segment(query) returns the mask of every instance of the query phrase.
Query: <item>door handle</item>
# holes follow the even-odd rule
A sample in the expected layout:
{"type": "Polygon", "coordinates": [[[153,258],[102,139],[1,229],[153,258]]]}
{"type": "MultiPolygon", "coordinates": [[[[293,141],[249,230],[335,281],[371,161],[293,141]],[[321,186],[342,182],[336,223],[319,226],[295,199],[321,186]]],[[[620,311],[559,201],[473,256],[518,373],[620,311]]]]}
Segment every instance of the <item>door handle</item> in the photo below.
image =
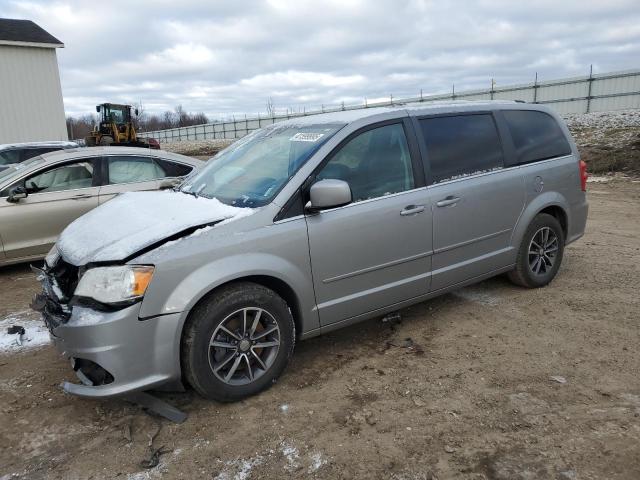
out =
{"type": "Polygon", "coordinates": [[[407,205],[400,213],[401,216],[405,216],[417,214],[422,212],[426,209],[424,205],[407,205]]]}
{"type": "Polygon", "coordinates": [[[450,206],[454,205],[460,201],[460,197],[449,196],[444,199],[439,201],[436,203],[437,207],[443,207],[450,206]]]}
{"type": "Polygon", "coordinates": [[[72,197],[70,197],[74,200],[84,199],[92,197],[92,195],[88,194],[80,194],[72,197]]]}

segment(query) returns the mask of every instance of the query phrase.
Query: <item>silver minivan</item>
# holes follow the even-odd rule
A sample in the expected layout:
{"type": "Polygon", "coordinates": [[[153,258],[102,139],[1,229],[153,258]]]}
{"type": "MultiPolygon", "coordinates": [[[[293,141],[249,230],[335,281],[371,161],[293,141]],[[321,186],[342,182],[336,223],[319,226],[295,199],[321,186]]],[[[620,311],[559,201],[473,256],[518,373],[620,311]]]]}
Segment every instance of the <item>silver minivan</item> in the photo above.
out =
{"type": "Polygon", "coordinates": [[[208,399],[235,401],[271,386],[286,367],[297,341],[393,311],[504,272],[518,285],[531,288],[546,286],[559,270],[565,246],[583,235],[587,216],[586,168],[566,127],[556,114],[543,106],[512,102],[458,102],[365,109],[297,118],[253,132],[214,157],[206,167],[172,191],[123,194],[78,219],[65,230],[38,273],[45,289],[32,303],[41,312],[59,350],[69,358],[82,383],[63,386],[69,392],[88,397],[104,397],[151,389],[181,389],[188,384],[208,399]]]}

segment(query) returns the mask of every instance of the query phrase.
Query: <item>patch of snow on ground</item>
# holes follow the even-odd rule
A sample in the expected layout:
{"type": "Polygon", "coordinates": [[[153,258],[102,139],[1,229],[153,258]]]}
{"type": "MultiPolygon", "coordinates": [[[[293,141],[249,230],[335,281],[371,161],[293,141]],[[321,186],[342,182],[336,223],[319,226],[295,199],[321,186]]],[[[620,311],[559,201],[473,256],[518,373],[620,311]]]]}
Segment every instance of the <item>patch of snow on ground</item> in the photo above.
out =
{"type": "Polygon", "coordinates": [[[313,473],[320,469],[321,467],[327,463],[327,460],[323,457],[321,453],[317,452],[310,455],[311,464],[308,469],[308,473],[313,473]]]}
{"type": "Polygon", "coordinates": [[[611,177],[607,176],[589,176],[587,180],[587,183],[608,183],[611,179],[611,177]]]}
{"type": "Polygon", "coordinates": [[[284,442],[281,445],[281,451],[287,463],[285,467],[287,470],[292,471],[299,467],[298,461],[299,457],[299,452],[297,448],[284,442]]]}
{"type": "Polygon", "coordinates": [[[468,287],[452,292],[453,295],[459,298],[472,302],[478,303],[484,305],[490,306],[494,306],[498,305],[499,301],[498,297],[489,293],[491,292],[484,291],[476,287],[468,287]]]}
{"type": "Polygon", "coordinates": [[[264,461],[264,457],[260,455],[255,455],[257,456],[247,459],[239,459],[225,462],[226,468],[216,476],[214,480],[244,480],[248,479],[253,469],[257,466],[261,465],[264,461]]]}
{"type": "Polygon", "coordinates": [[[50,343],[50,338],[49,333],[43,321],[38,318],[38,314],[29,310],[12,313],[0,320],[0,353],[11,353],[26,349],[30,349],[40,347],[50,343]],[[17,343],[18,335],[9,335],[6,330],[13,325],[21,326],[25,328],[25,334],[22,338],[22,346],[17,343]]]}

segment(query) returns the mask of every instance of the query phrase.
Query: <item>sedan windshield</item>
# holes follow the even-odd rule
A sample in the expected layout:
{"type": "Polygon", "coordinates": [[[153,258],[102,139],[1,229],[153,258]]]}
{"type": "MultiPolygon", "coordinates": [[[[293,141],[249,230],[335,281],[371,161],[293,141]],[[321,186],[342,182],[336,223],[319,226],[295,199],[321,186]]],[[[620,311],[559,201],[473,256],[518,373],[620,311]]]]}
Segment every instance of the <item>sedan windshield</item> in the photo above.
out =
{"type": "Polygon", "coordinates": [[[242,207],[257,207],[267,204],[299,169],[319,148],[323,144],[344,125],[338,124],[307,125],[301,126],[277,124],[254,132],[239,140],[213,158],[200,172],[186,181],[181,190],[186,193],[217,199],[227,204],[242,207]]]}
{"type": "Polygon", "coordinates": [[[37,156],[20,163],[12,164],[3,168],[0,168],[0,183],[4,182],[4,181],[9,179],[26,168],[37,163],[41,163],[45,161],[41,156],[37,156]]]}

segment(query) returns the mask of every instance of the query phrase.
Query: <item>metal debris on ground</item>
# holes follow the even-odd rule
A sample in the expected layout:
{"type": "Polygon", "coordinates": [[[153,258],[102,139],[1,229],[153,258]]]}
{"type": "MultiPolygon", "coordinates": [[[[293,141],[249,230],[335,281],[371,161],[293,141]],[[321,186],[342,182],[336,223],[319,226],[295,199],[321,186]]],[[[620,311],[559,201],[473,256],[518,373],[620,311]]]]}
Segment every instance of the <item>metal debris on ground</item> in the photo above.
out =
{"type": "Polygon", "coordinates": [[[424,354],[424,350],[422,346],[415,342],[410,337],[403,340],[402,344],[396,344],[388,340],[385,345],[385,350],[391,347],[395,347],[407,349],[409,353],[413,353],[417,355],[421,355],[424,354]]]}
{"type": "Polygon", "coordinates": [[[551,376],[550,378],[551,380],[561,384],[566,384],[567,382],[566,378],[562,376],[551,376]]]}

